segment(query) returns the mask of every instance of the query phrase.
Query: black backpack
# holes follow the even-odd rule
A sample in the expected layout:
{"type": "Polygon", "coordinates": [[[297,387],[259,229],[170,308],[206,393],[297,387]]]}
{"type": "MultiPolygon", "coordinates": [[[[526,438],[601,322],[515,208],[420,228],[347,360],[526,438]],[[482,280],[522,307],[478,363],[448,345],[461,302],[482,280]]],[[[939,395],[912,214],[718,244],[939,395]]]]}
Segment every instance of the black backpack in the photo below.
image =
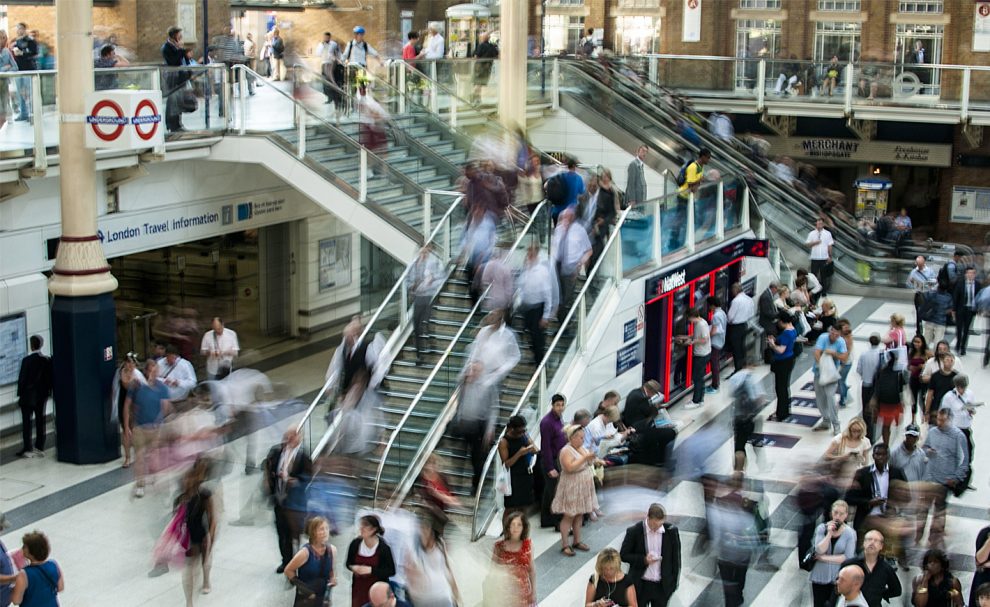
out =
{"type": "Polygon", "coordinates": [[[567,201],[569,191],[569,187],[565,177],[566,173],[562,172],[550,177],[546,182],[544,186],[546,198],[553,206],[559,207],[564,205],[567,201]]]}
{"type": "Polygon", "coordinates": [[[897,358],[891,353],[885,352],[883,361],[877,373],[874,383],[874,394],[878,403],[889,404],[893,404],[901,402],[901,394],[903,387],[903,373],[894,369],[894,362],[897,358]]]}

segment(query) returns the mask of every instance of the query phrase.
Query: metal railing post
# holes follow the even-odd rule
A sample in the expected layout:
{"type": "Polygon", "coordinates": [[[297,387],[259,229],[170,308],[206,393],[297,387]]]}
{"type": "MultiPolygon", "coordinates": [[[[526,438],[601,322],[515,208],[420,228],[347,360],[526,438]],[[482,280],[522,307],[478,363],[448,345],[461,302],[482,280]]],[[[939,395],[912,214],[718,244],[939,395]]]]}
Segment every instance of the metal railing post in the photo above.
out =
{"type": "Polygon", "coordinates": [[[222,72],[221,84],[222,84],[223,103],[225,123],[225,129],[231,128],[233,124],[233,114],[231,105],[233,84],[230,79],[230,72],[225,67],[222,72]]]}
{"type": "Polygon", "coordinates": [[[551,90],[551,106],[553,110],[559,110],[559,78],[560,74],[559,69],[559,62],[558,58],[554,58],[552,63],[551,90]]]}
{"type": "Polygon", "coordinates": [[[430,64],[430,77],[432,81],[437,82],[437,62],[433,60],[430,64]]]}
{"type": "MultiPolygon", "coordinates": [[[[166,107],[167,101],[162,90],[161,81],[161,73],[160,69],[156,68],[152,80],[152,90],[156,90],[163,93],[162,102],[162,107],[159,109],[162,116],[162,122],[159,126],[161,127],[165,122],[166,107]]],[[[157,156],[164,156],[165,150],[164,141],[160,144],[155,146],[153,153],[157,156]]]]}
{"type": "Polygon", "coordinates": [[[297,126],[298,130],[297,157],[302,160],[306,154],[306,112],[300,108],[297,108],[297,126]]]}
{"type": "Polygon", "coordinates": [[[448,264],[452,258],[451,250],[452,222],[451,218],[449,217],[445,220],[442,236],[443,251],[442,260],[444,265],[448,264]]]}
{"type": "Polygon", "coordinates": [[[649,56],[648,72],[648,76],[651,84],[655,87],[658,82],[658,58],[654,55],[649,56]]]}
{"type": "Polygon", "coordinates": [[[717,195],[716,199],[717,203],[716,212],[716,237],[719,241],[724,240],[725,236],[724,217],[724,181],[719,181],[717,188],[717,195]]]}
{"type": "Polygon", "coordinates": [[[774,272],[779,278],[781,274],[781,253],[779,248],[775,248],[773,256],[773,266],[774,272]]]}
{"type": "Polygon", "coordinates": [[[540,371],[538,383],[538,401],[537,410],[541,413],[548,400],[548,386],[546,370],[546,366],[543,366],[540,371]]]}
{"type": "Polygon", "coordinates": [[[762,112],[765,106],[766,82],[766,59],[761,59],[758,64],[758,70],[756,87],[757,109],[758,112],[762,112]]]}
{"type": "Polygon", "coordinates": [[[969,117],[968,115],[971,81],[971,69],[967,66],[963,71],[962,88],[960,100],[960,118],[961,122],[966,123],[969,117]]]}
{"type": "Polygon", "coordinates": [[[243,93],[249,85],[248,81],[249,75],[245,69],[235,66],[238,71],[239,86],[242,93],[239,98],[239,115],[238,117],[240,122],[239,129],[239,134],[244,135],[246,131],[246,118],[247,96],[243,93]]]}
{"type": "Polygon", "coordinates": [[[750,197],[749,186],[743,188],[741,211],[741,226],[743,230],[750,230],[750,197]]]}
{"type": "MultiPolygon", "coordinates": [[[[439,115],[439,102],[437,82],[434,78],[430,83],[430,106],[431,112],[435,115],[439,115]]],[[[434,65],[434,73],[435,71],[435,62],[434,65]]]]}
{"type": "Polygon", "coordinates": [[[397,87],[399,90],[399,113],[404,114],[406,110],[406,97],[407,93],[406,88],[406,64],[403,62],[396,62],[397,76],[397,87]]]}
{"type": "MultiPolygon", "coordinates": [[[[615,237],[615,242],[612,247],[618,251],[615,255],[615,265],[614,270],[616,278],[616,282],[624,276],[624,272],[622,252],[621,225],[619,231],[619,232],[615,237]]],[[[657,258],[659,264],[659,255],[657,258]]]]}
{"type": "Polygon", "coordinates": [[[41,90],[41,74],[35,74],[31,76],[31,111],[33,115],[34,159],[34,169],[38,171],[43,171],[47,169],[48,163],[43,128],[43,102],[41,90]]]}
{"type": "Polygon", "coordinates": [[[422,209],[423,215],[423,227],[422,227],[424,238],[428,239],[431,232],[431,193],[427,191],[423,193],[423,205],[422,209]]]}
{"type": "Polygon", "coordinates": [[[581,353],[585,352],[587,343],[586,328],[587,317],[585,303],[585,298],[582,297],[576,301],[574,305],[578,306],[577,317],[578,348],[581,353]]]}
{"type": "Polygon", "coordinates": [[[851,115],[852,109],[854,71],[853,66],[850,64],[845,67],[845,73],[844,110],[847,116],[851,115]]]}
{"type": "Polygon", "coordinates": [[[687,241],[686,243],[688,252],[692,254],[695,250],[695,213],[694,209],[695,203],[695,196],[694,192],[691,192],[688,200],[687,217],[686,221],[687,225],[687,241]]]}
{"type": "Polygon", "coordinates": [[[405,326],[408,321],[408,312],[409,304],[408,291],[404,286],[400,288],[400,326],[405,326]]]}
{"type": "Polygon", "coordinates": [[[363,203],[367,201],[368,177],[368,153],[366,148],[361,148],[360,152],[359,185],[359,202],[363,203]]]}
{"type": "Polygon", "coordinates": [[[450,99],[451,106],[450,107],[450,116],[449,121],[452,128],[457,128],[458,97],[456,95],[452,95],[450,99]]]}

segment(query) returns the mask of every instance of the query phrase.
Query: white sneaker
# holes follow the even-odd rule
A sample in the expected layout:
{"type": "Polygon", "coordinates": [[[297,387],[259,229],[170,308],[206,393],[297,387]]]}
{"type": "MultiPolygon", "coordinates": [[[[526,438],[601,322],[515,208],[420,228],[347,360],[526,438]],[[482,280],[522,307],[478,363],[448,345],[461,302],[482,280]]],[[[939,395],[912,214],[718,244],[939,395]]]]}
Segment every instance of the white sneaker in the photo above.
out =
{"type": "Polygon", "coordinates": [[[685,405],[685,409],[687,410],[691,410],[698,409],[702,407],[703,407],[703,403],[696,403],[692,402],[685,405]]]}
{"type": "Polygon", "coordinates": [[[45,457],[45,452],[42,450],[34,449],[32,452],[32,457],[36,457],[41,458],[45,457]]]}
{"type": "Polygon", "coordinates": [[[145,492],[144,487],[136,487],[134,491],[134,496],[137,498],[141,498],[144,496],[145,492]]]}

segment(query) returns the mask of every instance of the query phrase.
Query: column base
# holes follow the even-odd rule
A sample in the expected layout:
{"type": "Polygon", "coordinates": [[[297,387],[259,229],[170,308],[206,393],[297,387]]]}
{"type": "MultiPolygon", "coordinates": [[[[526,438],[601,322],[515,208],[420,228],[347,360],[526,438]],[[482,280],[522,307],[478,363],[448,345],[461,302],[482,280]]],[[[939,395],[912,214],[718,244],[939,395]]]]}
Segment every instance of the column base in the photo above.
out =
{"type": "Polygon", "coordinates": [[[116,333],[115,303],[111,292],[98,295],[78,297],[55,296],[51,310],[57,457],[59,461],[80,464],[104,463],[120,457],[118,421],[111,404],[111,388],[116,365],[115,337],[116,333]]]}

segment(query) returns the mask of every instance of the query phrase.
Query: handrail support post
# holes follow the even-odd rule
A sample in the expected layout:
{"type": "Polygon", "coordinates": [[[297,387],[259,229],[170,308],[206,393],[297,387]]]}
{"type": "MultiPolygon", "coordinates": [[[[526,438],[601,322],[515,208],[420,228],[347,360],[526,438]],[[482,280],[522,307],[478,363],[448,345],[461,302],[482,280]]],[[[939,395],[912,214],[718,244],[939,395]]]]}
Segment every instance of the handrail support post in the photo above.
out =
{"type": "Polygon", "coordinates": [[[695,253],[695,193],[691,192],[688,199],[687,216],[686,221],[687,225],[686,234],[686,248],[689,253],[695,253]]]}
{"type": "Polygon", "coordinates": [[[362,147],[360,150],[359,182],[359,202],[364,203],[367,201],[368,180],[368,152],[366,148],[362,147]]]}
{"type": "Polygon", "coordinates": [[[722,241],[725,237],[724,214],[724,181],[720,180],[717,186],[716,226],[716,236],[717,240],[722,241]]]}

